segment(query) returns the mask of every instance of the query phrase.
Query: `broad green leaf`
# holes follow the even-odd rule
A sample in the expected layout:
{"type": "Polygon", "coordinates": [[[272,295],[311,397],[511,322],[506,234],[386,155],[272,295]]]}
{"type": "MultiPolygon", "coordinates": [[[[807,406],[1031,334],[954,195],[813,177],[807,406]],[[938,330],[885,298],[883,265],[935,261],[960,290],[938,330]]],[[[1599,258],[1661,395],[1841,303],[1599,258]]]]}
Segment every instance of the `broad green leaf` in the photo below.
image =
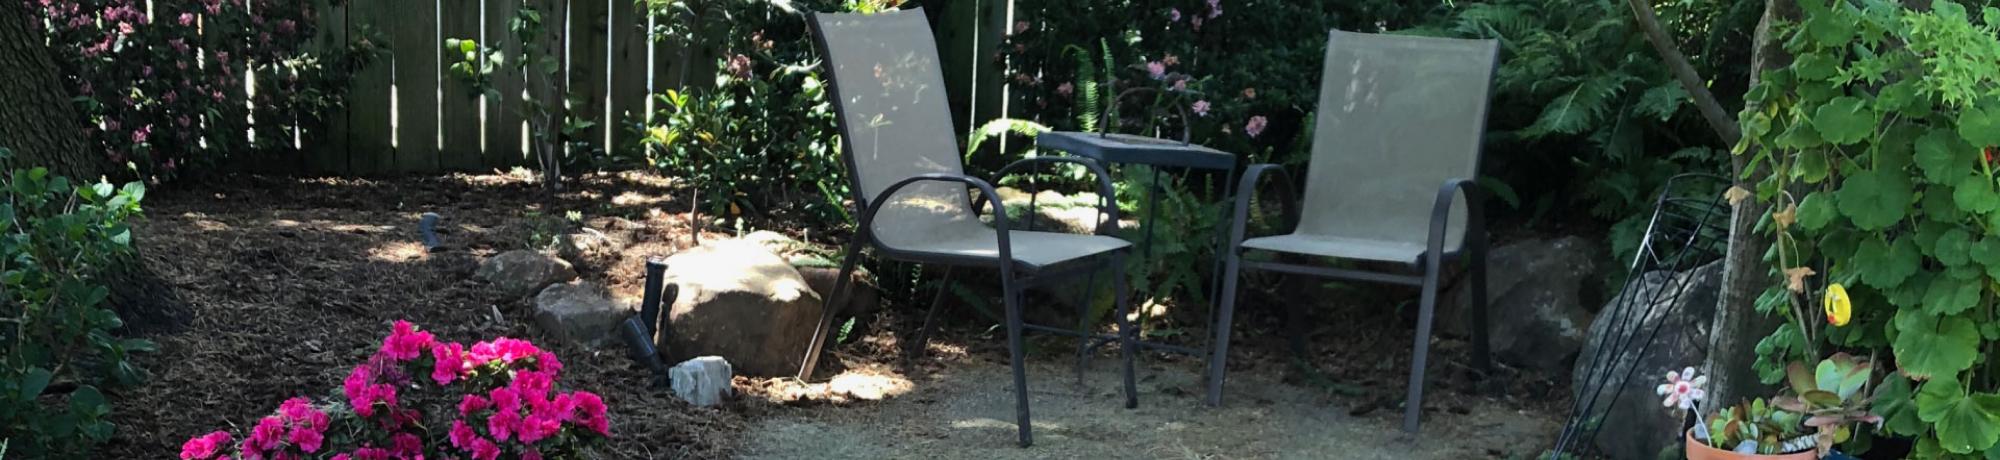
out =
{"type": "Polygon", "coordinates": [[[91,418],[100,417],[110,412],[110,407],[106,399],[98,389],[90,385],[81,385],[68,395],[70,408],[73,412],[86,415],[91,418]]]}
{"type": "Polygon", "coordinates": [[[1924,311],[1938,316],[1953,315],[1977,306],[1981,295],[1981,281],[1967,281],[1949,277],[1933,278],[1924,301],[1924,311]]]}
{"type": "Polygon", "coordinates": [[[1993,146],[2000,145],[2000,98],[1986,98],[1974,106],[1968,107],[1961,112],[1958,121],[1958,132],[1962,138],[1975,146],[1993,146]]]}
{"type": "Polygon", "coordinates": [[[1988,276],[2000,278],[2000,238],[1989,237],[1982,239],[1971,247],[1970,258],[1985,267],[1988,276]]]}
{"type": "Polygon", "coordinates": [[[1915,194],[1906,176],[1896,172],[1862,171],[1847,178],[1836,193],[1837,205],[1841,212],[1851,218],[1856,226],[1864,230],[1879,230],[1894,224],[1905,216],[1915,194]]]}
{"type": "Polygon", "coordinates": [[[1920,268],[1921,252],[1913,241],[1907,238],[1898,239],[1894,245],[1885,243],[1880,238],[1866,238],[1856,249],[1853,258],[1853,266],[1860,271],[1862,282],[1880,289],[1893,289],[1901,285],[1920,268]]]}
{"type": "Polygon", "coordinates": [[[1811,123],[1801,122],[1788,123],[1785,131],[1778,136],[1775,140],[1776,145],[1786,150],[1803,150],[1823,146],[1826,142],[1822,136],[1811,123]]]}
{"type": "Polygon", "coordinates": [[[1918,416],[1918,412],[1914,403],[1910,380],[1890,372],[1875,391],[1871,412],[1885,419],[1882,428],[1893,434],[1912,437],[1929,429],[1918,416]]]}
{"type": "Polygon", "coordinates": [[[1962,228],[1952,228],[1939,235],[1932,252],[1933,256],[1946,266],[1955,266],[1962,265],[1968,262],[1970,258],[1970,251],[1973,245],[1972,235],[1962,228]]]}
{"type": "Polygon", "coordinates": [[[1962,225],[1966,214],[1957,204],[1950,188],[1938,185],[1933,185],[1923,190],[1923,197],[1920,201],[1921,214],[1931,223],[1937,223],[1952,226],[1962,225]]]}
{"type": "Polygon", "coordinates": [[[1799,154],[1796,166],[1799,178],[1808,184],[1816,184],[1825,180],[1829,173],[1829,166],[1826,152],[1820,151],[1809,151],[1799,154]]]}
{"type": "Polygon", "coordinates": [[[2000,195],[1995,194],[1993,179],[1983,175],[1968,175],[1955,186],[1954,195],[1954,202],[1962,209],[1979,214],[1986,214],[2000,208],[2000,195]]]}
{"type": "Polygon", "coordinates": [[[1816,231],[1822,228],[1833,219],[1837,213],[1833,204],[1833,198],[1825,193],[1816,191],[1807,195],[1801,202],[1796,216],[1798,224],[1808,230],[1816,231]]]}
{"type": "Polygon", "coordinates": [[[1796,76],[1801,79],[1822,80],[1835,76],[1838,72],[1838,62],[1832,57],[1823,53],[1807,53],[1798,56],[1796,60],[1792,63],[1791,68],[1796,76]]]}
{"type": "Polygon", "coordinates": [[[2000,440],[2000,415],[1996,415],[1996,409],[2000,409],[2000,396],[1987,394],[1967,395],[1955,379],[1936,379],[1925,384],[1916,397],[1919,415],[1923,420],[1934,423],[1940,445],[1944,450],[1955,453],[1966,454],[1985,450],[2000,440]]]}
{"type": "Polygon", "coordinates": [[[1953,316],[1939,318],[1915,309],[1899,309],[1893,320],[1897,335],[1892,347],[1897,363],[1905,374],[1913,379],[1928,380],[1938,376],[1938,381],[1949,380],[1959,372],[1970,367],[1977,356],[1980,338],[1975,326],[1965,318],[1953,316]]]}
{"type": "Polygon", "coordinates": [[[38,367],[30,367],[22,377],[20,384],[19,400],[25,402],[32,401],[44,391],[54,375],[48,370],[38,367]]]}
{"type": "Polygon", "coordinates": [[[1865,100],[1850,96],[1841,96],[1834,99],[1819,107],[1813,118],[1814,126],[1824,140],[1837,145],[1846,145],[1855,143],[1872,135],[1878,122],[1878,115],[1869,108],[1865,100]]]}
{"type": "MultiPolygon", "coordinates": [[[[1822,46],[1832,48],[1838,48],[1846,45],[1854,37],[1856,21],[1843,14],[1836,8],[1821,14],[1814,14],[1805,24],[1807,34],[1816,42],[1822,46]]],[[[1818,0],[1807,0],[1801,3],[1809,3],[1818,0]]]]}
{"type": "Polygon", "coordinates": [[[1914,145],[1916,164],[1923,170],[1925,179],[1933,183],[1944,184],[1956,184],[1961,178],[1974,174],[1976,163],[1973,148],[1958,137],[1945,130],[1931,130],[1917,140],[1914,145]]]}
{"type": "Polygon", "coordinates": [[[1877,110],[1885,112],[1900,111],[1909,106],[1911,102],[1919,97],[1917,85],[1910,80],[1904,80],[1884,87],[1879,91],[1875,100],[1877,110]]]}

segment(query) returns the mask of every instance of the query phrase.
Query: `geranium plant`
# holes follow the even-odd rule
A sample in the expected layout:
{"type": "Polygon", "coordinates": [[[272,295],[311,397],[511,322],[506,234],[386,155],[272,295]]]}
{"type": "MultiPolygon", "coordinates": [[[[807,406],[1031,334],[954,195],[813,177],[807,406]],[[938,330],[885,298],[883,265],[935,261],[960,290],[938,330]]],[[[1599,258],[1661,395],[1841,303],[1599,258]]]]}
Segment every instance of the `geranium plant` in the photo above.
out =
{"type": "Polygon", "coordinates": [[[477,460],[571,458],[584,448],[612,435],[607,407],[599,395],[586,391],[562,391],[558,385],[562,365],[556,356],[527,341],[503,337],[471,345],[440,341],[409,323],[399,320],[376,353],[366,363],[356,366],[344,380],[339,397],[318,401],[302,397],[285,400],[276,413],[262,418],[245,436],[220,430],[185,441],[180,459],[323,459],[344,460],[458,458],[477,460]]]}

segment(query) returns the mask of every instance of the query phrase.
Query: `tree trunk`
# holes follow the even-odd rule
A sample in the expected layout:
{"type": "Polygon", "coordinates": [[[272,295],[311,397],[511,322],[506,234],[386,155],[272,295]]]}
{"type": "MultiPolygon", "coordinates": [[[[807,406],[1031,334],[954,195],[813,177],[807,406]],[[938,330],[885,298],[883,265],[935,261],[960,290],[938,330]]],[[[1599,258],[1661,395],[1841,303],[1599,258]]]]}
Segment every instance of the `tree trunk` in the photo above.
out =
{"type": "Polygon", "coordinates": [[[0,0],[0,69],[5,69],[4,77],[0,77],[0,147],[10,148],[16,156],[10,166],[43,166],[58,174],[82,181],[93,181],[109,170],[101,156],[91,151],[55,61],[44,39],[39,20],[27,2],[0,0]]]}
{"type": "MultiPolygon", "coordinates": [[[[1754,198],[1742,199],[1733,206],[1730,232],[1719,304],[1713,320],[1707,362],[1711,386],[1708,400],[1730,404],[1763,391],[1754,368],[1756,344],[1773,330],[1781,318],[1757,313],[1755,306],[1757,297],[1775,281],[1769,275],[1770,268],[1762,256],[1771,243],[1769,237],[1756,231],[1756,224],[1768,211],[1769,205],[1754,198]]],[[[1769,0],[1754,36],[1750,78],[1753,86],[1763,71],[1787,67],[1791,59],[1772,29],[1777,22],[1795,20],[1799,12],[1792,0],[1769,0]]],[[[1732,156],[1734,186],[1750,191],[1771,172],[1767,167],[1759,168],[1744,178],[1751,152],[1732,156]]],[[[1759,110],[1756,103],[1746,105],[1746,112],[1759,110]]]]}

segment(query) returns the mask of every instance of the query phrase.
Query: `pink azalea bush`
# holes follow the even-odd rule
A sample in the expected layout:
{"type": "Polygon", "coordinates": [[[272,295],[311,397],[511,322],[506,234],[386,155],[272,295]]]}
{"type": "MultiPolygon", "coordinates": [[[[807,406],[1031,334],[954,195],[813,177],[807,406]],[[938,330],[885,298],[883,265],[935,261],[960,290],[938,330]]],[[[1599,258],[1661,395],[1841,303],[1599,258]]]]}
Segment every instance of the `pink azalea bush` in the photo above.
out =
{"type": "Polygon", "coordinates": [[[503,337],[467,346],[443,341],[405,321],[399,321],[368,361],[353,368],[341,384],[341,397],[317,405],[303,397],[286,400],[275,414],[262,418],[242,440],[224,430],[190,438],[182,446],[181,460],[240,459],[414,460],[419,459],[463,459],[472,460],[568,458],[581,448],[611,436],[608,408],[600,396],[587,391],[561,391],[558,382],[563,365],[557,357],[527,341],[503,337]]]}

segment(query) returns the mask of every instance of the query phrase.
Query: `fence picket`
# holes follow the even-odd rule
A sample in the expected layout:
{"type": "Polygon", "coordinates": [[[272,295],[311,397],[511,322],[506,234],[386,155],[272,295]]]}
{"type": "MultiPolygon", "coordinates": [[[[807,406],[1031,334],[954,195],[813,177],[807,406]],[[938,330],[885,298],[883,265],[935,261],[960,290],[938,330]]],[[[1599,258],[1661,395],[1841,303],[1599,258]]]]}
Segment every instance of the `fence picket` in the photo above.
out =
{"type": "Polygon", "coordinates": [[[609,114],[606,126],[610,139],[605,149],[610,152],[619,152],[629,147],[636,148],[635,127],[628,125],[645,120],[646,102],[650,69],[648,40],[644,28],[646,24],[644,13],[629,0],[610,0],[609,17],[611,44],[609,114]]]}
{"type": "MultiPolygon", "coordinates": [[[[465,51],[442,48],[443,39],[469,39],[481,45],[487,44],[481,38],[480,0],[441,0],[439,7],[440,16],[439,63],[440,75],[439,110],[441,143],[438,164],[441,169],[456,171],[476,170],[482,166],[482,91],[469,80],[450,70],[451,65],[465,61],[465,51]]],[[[473,58],[478,59],[476,49],[473,58]]]]}
{"type": "MultiPolygon", "coordinates": [[[[393,81],[393,56],[384,54],[372,64],[357,71],[348,93],[350,110],[347,117],[348,171],[354,174],[365,175],[385,174],[394,170],[395,158],[391,120],[393,81]]],[[[384,1],[349,1],[347,30],[350,37],[384,43],[393,13],[391,7],[397,5],[384,1]]]]}
{"type": "MultiPolygon", "coordinates": [[[[305,149],[300,153],[306,157],[306,164],[301,173],[313,175],[351,174],[347,167],[347,157],[348,107],[343,107],[326,114],[306,114],[306,116],[319,116],[325,123],[321,132],[304,133],[305,149]]],[[[328,51],[339,49],[347,44],[347,5],[353,2],[343,2],[337,7],[328,0],[315,0],[315,10],[318,15],[317,30],[312,47],[317,50],[328,51]]],[[[351,98],[352,92],[343,92],[340,97],[351,98]]]]}
{"type": "Polygon", "coordinates": [[[437,28],[436,0],[410,1],[406,0],[394,15],[391,35],[395,58],[394,74],[395,86],[396,171],[405,173],[438,170],[438,112],[438,59],[441,42],[437,28]]]}

